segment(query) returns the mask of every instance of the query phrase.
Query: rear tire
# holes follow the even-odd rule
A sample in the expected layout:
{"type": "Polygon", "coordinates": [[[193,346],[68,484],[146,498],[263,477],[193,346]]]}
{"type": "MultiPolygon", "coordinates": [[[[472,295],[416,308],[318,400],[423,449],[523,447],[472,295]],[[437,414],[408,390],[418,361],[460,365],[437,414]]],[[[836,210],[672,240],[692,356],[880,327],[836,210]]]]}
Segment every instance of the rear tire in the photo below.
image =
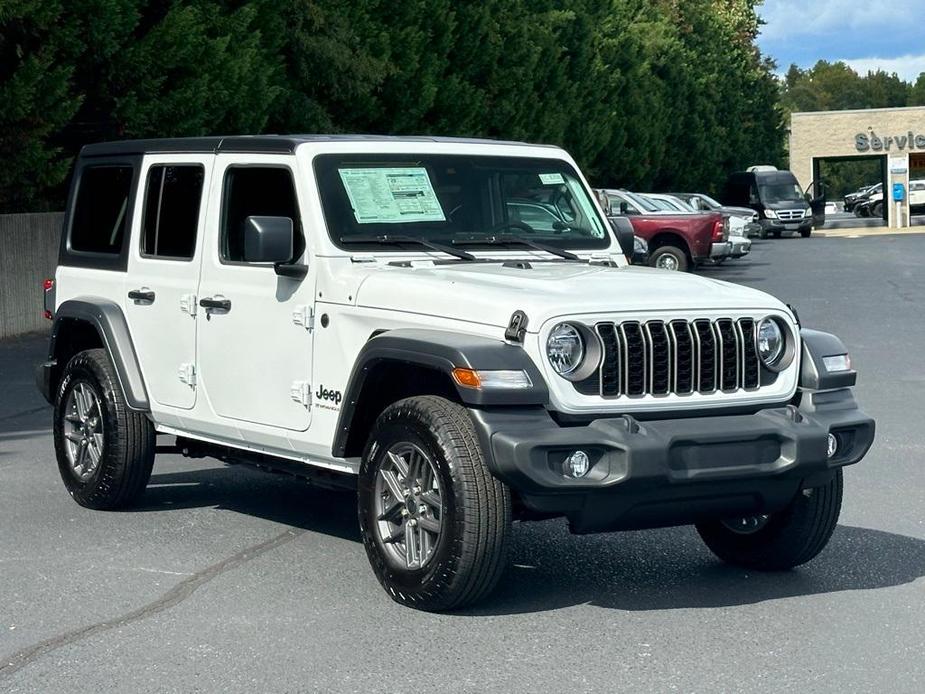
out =
{"type": "Polygon", "coordinates": [[[653,267],[663,269],[683,272],[688,270],[689,266],[689,261],[687,255],[684,250],[672,245],[664,245],[659,247],[650,254],[649,264],[653,267]]]}
{"type": "Polygon", "coordinates": [[[153,425],[144,413],[133,411],[128,408],[107,352],[103,349],[91,349],[76,354],[67,364],[55,399],[53,435],[59,471],[66,488],[76,502],[84,507],[101,510],[111,510],[128,506],[142,494],[150,478],[155,454],[156,437],[153,425]]]}
{"type": "Polygon", "coordinates": [[[786,508],[770,515],[720,521],[703,522],[696,525],[697,530],[704,542],[716,556],[728,563],[751,569],[766,571],[786,570],[810,561],[826,546],[836,526],[840,511],[843,489],[842,469],[838,469],[830,482],[820,487],[802,490],[786,508]]]}
{"type": "Polygon", "coordinates": [[[471,419],[464,407],[439,396],[419,396],[398,401],[384,410],[373,427],[361,463],[358,482],[359,523],[364,545],[375,575],[391,598],[400,604],[427,611],[453,610],[482,599],[495,587],[505,567],[511,522],[511,502],[508,488],[490,474],[471,419]]]}

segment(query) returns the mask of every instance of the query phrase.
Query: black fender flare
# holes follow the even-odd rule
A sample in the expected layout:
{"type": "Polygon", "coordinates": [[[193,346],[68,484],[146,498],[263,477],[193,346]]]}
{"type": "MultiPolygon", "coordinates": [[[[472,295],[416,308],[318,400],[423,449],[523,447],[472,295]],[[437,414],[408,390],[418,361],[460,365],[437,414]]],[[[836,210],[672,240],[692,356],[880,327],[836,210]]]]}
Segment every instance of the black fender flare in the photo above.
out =
{"type": "MultiPolygon", "coordinates": [[[[138,411],[150,411],[149,400],[141,369],[124,313],[118,305],[110,300],[98,297],[79,297],[65,301],[56,309],[50,338],[48,359],[50,364],[56,361],[56,342],[60,331],[67,321],[75,321],[87,323],[93,326],[97,332],[114,365],[118,380],[127,404],[130,409],[138,411]]],[[[65,364],[59,364],[57,368],[63,368],[65,364]]],[[[49,397],[54,397],[54,393],[49,393],[49,397]]]]}
{"type": "Polygon", "coordinates": [[[852,387],[856,384],[857,372],[853,369],[835,372],[828,371],[823,360],[824,357],[848,354],[848,350],[840,338],[830,333],[805,328],[800,330],[802,349],[799,383],[801,389],[817,391],[838,389],[852,387]]]}
{"type": "Polygon", "coordinates": [[[366,378],[374,368],[385,362],[391,362],[416,365],[439,371],[447,376],[464,404],[471,407],[500,406],[540,406],[548,403],[549,395],[544,376],[521,346],[508,343],[503,340],[439,330],[407,328],[400,328],[375,335],[367,341],[357,356],[349,378],[332,448],[334,456],[343,457],[354,418],[366,378]],[[527,373],[532,384],[529,388],[486,390],[462,387],[455,383],[451,376],[453,369],[458,367],[479,370],[521,370],[527,373]]]}

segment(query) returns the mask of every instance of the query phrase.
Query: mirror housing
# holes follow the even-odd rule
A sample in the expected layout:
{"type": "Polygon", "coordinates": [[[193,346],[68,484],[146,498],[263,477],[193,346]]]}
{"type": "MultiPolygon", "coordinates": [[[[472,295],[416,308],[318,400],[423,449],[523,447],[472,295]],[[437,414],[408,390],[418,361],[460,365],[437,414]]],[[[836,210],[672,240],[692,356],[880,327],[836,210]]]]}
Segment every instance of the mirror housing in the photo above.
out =
{"type": "Polygon", "coordinates": [[[294,228],[293,219],[286,217],[258,216],[250,216],[244,220],[244,261],[249,262],[282,264],[289,263],[292,259],[294,248],[294,228]]]}
{"type": "MultiPolygon", "coordinates": [[[[609,220],[623,254],[629,258],[633,257],[635,250],[635,236],[632,224],[629,220],[623,217],[611,217],[609,220]]],[[[621,207],[626,204],[622,202],[621,207]]]]}
{"type": "Polygon", "coordinates": [[[625,215],[629,214],[629,206],[627,202],[625,201],[621,201],[619,206],[619,210],[621,215],[625,215]]]}

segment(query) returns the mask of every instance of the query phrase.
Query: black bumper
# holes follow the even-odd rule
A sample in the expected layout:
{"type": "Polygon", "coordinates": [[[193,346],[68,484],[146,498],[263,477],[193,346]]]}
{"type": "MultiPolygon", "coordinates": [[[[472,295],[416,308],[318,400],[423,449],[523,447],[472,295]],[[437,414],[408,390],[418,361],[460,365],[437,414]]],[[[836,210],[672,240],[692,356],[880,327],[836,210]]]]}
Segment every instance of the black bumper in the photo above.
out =
{"type": "Polygon", "coordinates": [[[801,231],[812,228],[813,224],[813,217],[808,217],[801,220],[792,222],[784,222],[774,219],[760,219],[759,223],[765,233],[781,233],[801,231]]]}
{"type": "Polygon", "coordinates": [[[826,483],[838,467],[858,462],[873,444],[875,422],[859,410],[849,389],[837,391],[804,393],[801,407],[790,405],[749,414],[639,421],[629,417],[599,419],[580,426],[560,426],[544,409],[472,410],[473,416],[494,475],[515,490],[526,509],[537,515],[567,515],[575,533],[688,524],[701,520],[776,511],[784,507],[801,489],[826,483]],[[563,461],[576,448],[588,453],[592,466],[587,475],[577,480],[563,475],[563,461]],[[835,433],[840,445],[835,455],[828,458],[828,433],[835,433]]]}
{"type": "Polygon", "coordinates": [[[37,388],[49,403],[53,405],[52,383],[53,371],[57,365],[55,361],[49,361],[36,365],[34,374],[37,388]]]}

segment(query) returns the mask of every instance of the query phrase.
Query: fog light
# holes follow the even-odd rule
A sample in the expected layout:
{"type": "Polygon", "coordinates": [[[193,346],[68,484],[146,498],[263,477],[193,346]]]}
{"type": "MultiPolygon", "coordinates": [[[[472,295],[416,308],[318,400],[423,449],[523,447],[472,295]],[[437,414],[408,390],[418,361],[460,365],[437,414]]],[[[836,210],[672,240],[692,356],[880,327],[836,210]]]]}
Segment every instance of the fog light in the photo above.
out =
{"type": "Polygon", "coordinates": [[[578,450],[569,455],[564,462],[564,474],[569,477],[578,478],[585,476],[588,472],[590,468],[590,459],[586,452],[578,450]]]}
{"type": "Polygon", "coordinates": [[[829,432],[828,437],[828,446],[827,450],[828,458],[833,458],[837,452],[838,448],[838,443],[837,439],[835,435],[829,432]]]}

